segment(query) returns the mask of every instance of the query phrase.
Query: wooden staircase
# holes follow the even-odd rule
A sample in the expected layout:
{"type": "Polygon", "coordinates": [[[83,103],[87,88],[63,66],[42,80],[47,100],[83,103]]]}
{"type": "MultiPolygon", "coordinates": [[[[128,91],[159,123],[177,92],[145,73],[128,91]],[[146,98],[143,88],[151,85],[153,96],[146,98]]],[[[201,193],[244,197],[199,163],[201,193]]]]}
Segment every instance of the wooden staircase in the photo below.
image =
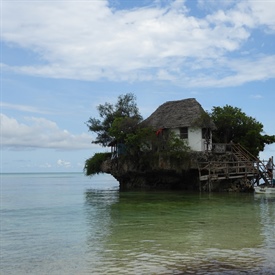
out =
{"type": "Polygon", "coordinates": [[[268,185],[272,183],[267,173],[266,166],[263,161],[259,160],[258,158],[254,156],[243,147],[239,144],[232,144],[232,152],[234,155],[237,161],[241,161],[245,162],[248,161],[253,162],[257,165],[255,166],[254,164],[254,168],[258,173],[257,183],[259,184],[259,180],[261,179],[268,185]]]}
{"type": "Polygon", "coordinates": [[[242,179],[249,180],[252,185],[257,184],[258,186],[261,178],[267,185],[271,184],[271,179],[269,179],[264,163],[254,156],[243,147],[239,144],[230,143],[232,144],[225,144],[223,145],[230,150],[224,153],[228,156],[221,161],[215,160],[210,160],[207,162],[200,162],[198,163],[200,182],[206,181],[209,185],[210,190],[210,183],[217,180],[242,179]]]}

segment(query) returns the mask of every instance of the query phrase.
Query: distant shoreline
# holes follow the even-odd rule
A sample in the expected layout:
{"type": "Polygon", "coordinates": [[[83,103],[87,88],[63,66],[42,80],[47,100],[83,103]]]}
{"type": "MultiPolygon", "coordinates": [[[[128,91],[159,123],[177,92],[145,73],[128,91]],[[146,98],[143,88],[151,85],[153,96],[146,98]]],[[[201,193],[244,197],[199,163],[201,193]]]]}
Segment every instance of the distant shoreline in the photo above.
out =
{"type": "Polygon", "coordinates": [[[0,172],[0,175],[11,175],[15,174],[19,175],[22,174],[20,175],[25,174],[81,174],[85,175],[84,174],[83,172],[0,172]]]}

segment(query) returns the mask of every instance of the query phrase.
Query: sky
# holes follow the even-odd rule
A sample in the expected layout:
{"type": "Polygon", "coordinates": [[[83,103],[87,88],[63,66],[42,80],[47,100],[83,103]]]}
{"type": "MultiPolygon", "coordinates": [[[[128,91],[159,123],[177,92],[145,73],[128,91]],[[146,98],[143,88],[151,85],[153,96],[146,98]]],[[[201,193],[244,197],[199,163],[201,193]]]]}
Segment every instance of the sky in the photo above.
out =
{"type": "MultiPolygon", "coordinates": [[[[1,142],[1,172],[11,173],[18,172],[82,172],[85,160],[97,152],[105,152],[110,150],[91,143],[95,138],[94,133],[88,131],[86,123],[90,117],[98,118],[97,106],[106,102],[115,103],[119,95],[134,93],[141,115],[145,119],[159,106],[167,101],[194,98],[209,112],[216,106],[230,105],[238,108],[264,125],[264,134],[275,135],[275,0],[128,0],[86,0],[80,1],[27,0],[1,0],[1,7],[1,142]]],[[[260,155],[261,160],[274,155],[275,145],[267,145],[260,155]]]]}

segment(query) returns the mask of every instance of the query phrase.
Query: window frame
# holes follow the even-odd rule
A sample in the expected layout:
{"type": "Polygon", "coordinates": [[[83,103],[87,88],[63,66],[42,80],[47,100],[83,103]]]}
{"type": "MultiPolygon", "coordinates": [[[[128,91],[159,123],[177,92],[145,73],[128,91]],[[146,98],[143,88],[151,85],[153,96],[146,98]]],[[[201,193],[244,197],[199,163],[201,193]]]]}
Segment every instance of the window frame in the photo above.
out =
{"type": "Polygon", "coordinates": [[[189,137],[188,132],[188,127],[182,127],[179,129],[180,133],[180,139],[188,139],[188,135],[189,137]]]}

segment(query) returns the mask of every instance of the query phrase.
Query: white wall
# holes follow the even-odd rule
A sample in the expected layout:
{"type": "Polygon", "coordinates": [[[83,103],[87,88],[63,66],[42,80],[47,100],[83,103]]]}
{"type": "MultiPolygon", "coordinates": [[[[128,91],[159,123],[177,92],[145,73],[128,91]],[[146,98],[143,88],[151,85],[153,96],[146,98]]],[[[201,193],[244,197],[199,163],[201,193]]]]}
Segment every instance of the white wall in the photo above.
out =
{"type": "Polygon", "coordinates": [[[202,130],[197,128],[195,129],[193,129],[189,127],[188,130],[188,138],[189,146],[190,146],[192,150],[197,151],[202,151],[202,130]]]}
{"type": "MultiPolygon", "coordinates": [[[[206,149],[206,143],[205,139],[202,139],[202,129],[198,128],[193,128],[189,127],[188,130],[188,144],[193,151],[205,151],[206,149]]],[[[176,135],[180,136],[180,129],[178,128],[173,128],[175,129],[171,129],[176,135]]],[[[209,151],[211,149],[212,145],[212,140],[209,147],[209,151]]]]}

